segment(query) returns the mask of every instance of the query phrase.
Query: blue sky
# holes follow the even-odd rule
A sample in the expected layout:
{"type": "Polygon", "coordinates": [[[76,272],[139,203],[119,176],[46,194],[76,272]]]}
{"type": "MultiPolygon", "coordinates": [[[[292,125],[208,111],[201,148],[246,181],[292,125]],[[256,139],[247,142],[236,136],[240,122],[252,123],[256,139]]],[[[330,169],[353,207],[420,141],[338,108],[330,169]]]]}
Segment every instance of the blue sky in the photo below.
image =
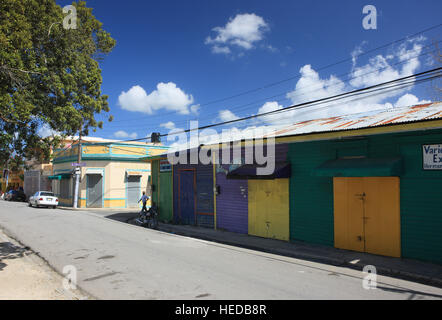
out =
{"type": "MultiPolygon", "coordinates": [[[[186,128],[189,120],[197,120],[202,125],[277,109],[308,100],[365,86],[434,67],[428,55],[418,56],[428,51],[432,39],[440,41],[441,27],[409,40],[325,70],[317,71],[320,67],[345,59],[351,59],[352,54],[369,50],[441,23],[442,2],[433,0],[405,1],[278,1],[210,1],[206,0],[152,1],[117,1],[91,0],[86,3],[118,44],[101,64],[103,79],[102,92],[108,95],[114,122],[105,124],[103,129],[91,134],[98,137],[127,139],[146,136],[154,131],[166,133],[172,128],[186,128]],[[363,16],[362,9],[369,3],[377,8],[377,30],[365,30],[362,25],[363,16]],[[268,88],[218,103],[207,103],[292,77],[296,78],[268,88]],[[345,82],[350,77],[354,77],[353,82],[345,82]]],[[[294,112],[281,116],[238,124],[239,129],[249,126],[268,125],[275,126],[310,118],[352,113],[431,100],[431,92],[427,83],[394,94],[349,105],[336,106],[327,110],[299,114],[294,112]]],[[[61,5],[67,5],[70,1],[57,1],[61,5]]]]}

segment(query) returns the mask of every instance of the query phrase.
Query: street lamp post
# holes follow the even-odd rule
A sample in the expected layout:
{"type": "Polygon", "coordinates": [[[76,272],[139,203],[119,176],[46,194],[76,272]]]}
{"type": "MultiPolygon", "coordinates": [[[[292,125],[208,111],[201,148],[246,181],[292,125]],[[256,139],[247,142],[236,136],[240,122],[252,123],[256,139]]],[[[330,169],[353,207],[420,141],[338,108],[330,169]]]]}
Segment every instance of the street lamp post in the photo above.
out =
{"type": "Polygon", "coordinates": [[[82,150],[81,149],[81,130],[79,135],[78,152],[78,162],[76,167],[75,165],[75,182],[74,195],[73,208],[77,208],[78,206],[79,183],[81,172],[81,166],[80,168],[82,150]]]}

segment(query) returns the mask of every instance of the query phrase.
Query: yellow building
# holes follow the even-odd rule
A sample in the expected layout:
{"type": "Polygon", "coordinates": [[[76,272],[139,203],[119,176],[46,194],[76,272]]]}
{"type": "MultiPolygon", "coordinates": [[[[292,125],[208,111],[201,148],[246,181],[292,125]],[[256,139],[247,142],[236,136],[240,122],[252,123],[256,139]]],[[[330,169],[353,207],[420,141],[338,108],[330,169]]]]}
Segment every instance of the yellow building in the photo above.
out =
{"type": "MultiPolygon", "coordinates": [[[[80,182],[78,202],[78,207],[85,208],[122,208],[139,207],[138,201],[142,195],[142,191],[148,191],[150,175],[150,164],[140,160],[147,156],[163,153],[168,148],[157,144],[149,144],[138,142],[125,143],[115,141],[113,142],[82,142],[81,153],[80,182]]],[[[56,150],[53,162],[53,175],[49,177],[52,181],[52,190],[59,198],[59,205],[72,207],[75,182],[74,169],[73,163],[78,163],[78,145],[73,144],[70,148],[56,150]]]]}

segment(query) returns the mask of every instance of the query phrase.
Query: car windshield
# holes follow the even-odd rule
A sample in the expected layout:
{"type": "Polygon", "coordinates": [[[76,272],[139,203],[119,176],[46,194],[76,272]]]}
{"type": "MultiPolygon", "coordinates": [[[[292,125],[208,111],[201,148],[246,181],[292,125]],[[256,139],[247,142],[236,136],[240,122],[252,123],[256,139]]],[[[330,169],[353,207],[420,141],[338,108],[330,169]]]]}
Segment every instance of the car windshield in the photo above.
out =
{"type": "Polygon", "coordinates": [[[53,196],[55,195],[51,192],[40,192],[40,196],[53,196]]]}

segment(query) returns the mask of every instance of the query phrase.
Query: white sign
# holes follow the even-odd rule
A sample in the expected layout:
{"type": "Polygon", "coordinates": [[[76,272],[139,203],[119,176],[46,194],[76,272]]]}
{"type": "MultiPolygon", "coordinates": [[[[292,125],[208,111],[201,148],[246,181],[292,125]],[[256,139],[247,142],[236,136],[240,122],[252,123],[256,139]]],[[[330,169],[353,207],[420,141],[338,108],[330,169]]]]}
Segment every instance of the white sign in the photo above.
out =
{"type": "Polygon", "coordinates": [[[426,170],[442,170],[442,144],[436,144],[432,145],[423,145],[423,169],[426,170]]]}

